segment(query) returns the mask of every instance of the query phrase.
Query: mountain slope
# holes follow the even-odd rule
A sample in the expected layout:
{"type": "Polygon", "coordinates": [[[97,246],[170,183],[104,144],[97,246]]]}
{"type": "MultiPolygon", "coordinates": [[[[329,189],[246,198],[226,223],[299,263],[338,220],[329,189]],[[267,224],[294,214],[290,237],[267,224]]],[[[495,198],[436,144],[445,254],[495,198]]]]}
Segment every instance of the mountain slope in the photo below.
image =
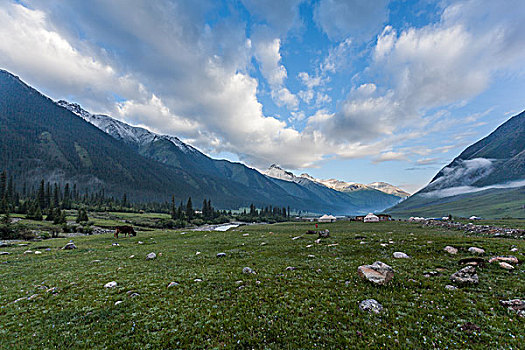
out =
{"type": "Polygon", "coordinates": [[[525,111],[511,118],[486,137],[470,146],[437,174],[427,186],[411,197],[389,210],[393,214],[403,216],[423,215],[430,214],[437,216],[450,214],[457,215],[483,215],[487,217],[499,217],[507,215],[525,217],[525,195],[519,201],[516,196],[524,193],[525,183],[525,111]],[[472,198],[480,202],[473,206],[472,198]]]}
{"type": "Polygon", "coordinates": [[[56,103],[22,82],[19,78],[0,69],[0,139],[2,150],[0,154],[0,166],[13,174],[18,181],[34,185],[43,178],[47,181],[76,183],[81,190],[95,191],[104,188],[108,194],[119,196],[126,192],[131,200],[169,200],[173,194],[177,200],[185,200],[191,195],[195,203],[209,197],[218,208],[239,208],[253,203],[257,206],[289,206],[294,209],[319,213],[330,212],[334,214],[356,214],[369,208],[362,208],[360,202],[349,196],[317,184],[289,182],[268,177],[239,163],[212,159],[174,137],[154,134],[145,129],[133,127],[107,116],[93,115],[76,106],[63,101],[56,103]]]}

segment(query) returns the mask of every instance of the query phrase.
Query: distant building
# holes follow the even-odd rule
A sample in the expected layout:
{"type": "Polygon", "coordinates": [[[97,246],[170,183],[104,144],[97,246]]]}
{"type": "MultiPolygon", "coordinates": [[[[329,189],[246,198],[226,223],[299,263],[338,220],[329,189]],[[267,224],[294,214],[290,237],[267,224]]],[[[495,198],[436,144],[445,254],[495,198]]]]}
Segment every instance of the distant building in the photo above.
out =
{"type": "Polygon", "coordinates": [[[365,216],[363,221],[366,223],[369,222],[378,222],[380,221],[378,216],[374,215],[373,213],[369,213],[369,214],[365,216]]]}
{"type": "Polygon", "coordinates": [[[360,216],[356,216],[355,219],[357,221],[364,221],[365,216],[363,215],[358,215],[360,216]]]}
{"type": "Polygon", "coordinates": [[[377,214],[379,215],[375,215],[379,218],[379,221],[391,221],[392,219],[391,215],[385,214],[377,214]]]}
{"type": "Polygon", "coordinates": [[[318,222],[334,222],[338,219],[335,216],[331,215],[326,215],[326,214],[322,216],[318,219],[318,222]]]}

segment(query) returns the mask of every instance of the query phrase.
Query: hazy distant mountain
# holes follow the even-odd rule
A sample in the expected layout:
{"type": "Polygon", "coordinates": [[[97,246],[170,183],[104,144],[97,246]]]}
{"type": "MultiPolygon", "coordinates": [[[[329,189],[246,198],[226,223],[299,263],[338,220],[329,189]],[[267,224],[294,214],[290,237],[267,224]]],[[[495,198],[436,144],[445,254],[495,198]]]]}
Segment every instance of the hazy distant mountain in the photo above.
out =
{"type": "Polygon", "coordinates": [[[448,165],[441,170],[425,188],[390,210],[394,214],[409,216],[424,213],[437,216],[450,214],[463,215],[483,215],[487,217],[501,217],[507,215],[525,217],[525,111],[508,120],[489,135],[469,147],[448,165]]]}
{"type": "Polygon", "coordinates": [[[334,179],[329,179],[327,180],[315,178],[306,173],[301,174],[300,176],[296,176],[291,172],[284,170],[275,164],[273,164],[263,173],[272,177],[288,181],[293,181],[299,183],[303,178],[313,182],[321,184],[329,188],[342,192],[351,192],[359,190],[368,190],[372,189],[399,197],[404,198],[410,195],[409,193],[397,187],[384,182],[375,182],[367,185],[353,182],[346,182],[334,179]]]}
{"type": "Polygon", "coordinates": [[[316,179],[307,174],[303,174],[296,176],[291,172],[285,170],[273,163],[264,173],[268,176],[277,179],[298,184],[311,190],[317,193],[322,193],[328,189],[332,190],[340,195],[351,198],[351,202],[356,205],[359,209],[358,213],[379,212],[399,202],[400,198],[398,196],[380,191],[362,184],[348,183],[336,180],[322,180],[316,179]]]}

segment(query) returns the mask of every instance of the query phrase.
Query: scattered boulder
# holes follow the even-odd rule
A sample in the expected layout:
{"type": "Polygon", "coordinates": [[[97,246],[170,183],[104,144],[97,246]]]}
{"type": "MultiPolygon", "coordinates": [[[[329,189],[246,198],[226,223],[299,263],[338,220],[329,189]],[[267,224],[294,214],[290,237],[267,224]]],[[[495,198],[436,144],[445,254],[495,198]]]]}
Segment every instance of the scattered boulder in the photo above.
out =
{"type": "Polygon", "coordinates": [[[452,291],[457,289],[458,288],[452,285],[447,285],[446,284],[445,289],[448,290],[452,291]]]}
{"type": "Polygon", "coordinates": [[[245,274],[256,274],[256,272],[252,269],[249,267],[244,267],[242,271],[245,274]]]}
{"type": "Polygon", "coordinates": [[[511,299],[513,300],[500,300],[500,304],[507,307],[508,309],[509,310],[514,311],[521,317],[525,317],[525,300],[515,299],[511,299]]]}
{"type": "Polygon", "coordinates": [[[452,255],[456,255],[458,253],[458,249],[455,248],[451,246],[446,246],[444,249],[444,251],[452,255]]]}
{"type": "Polygon", "coordinates": [[[35,251],[34,254],[39,255],[43,253],[40,251],[35,251]]]}
{"type": "Polygon", "coordinates": [[[363,265],[358,267],[358,272],[359,276],[369,281],[379,285],[383,285],[389,282],[393,278],[394,274],[394,270],[388,265],[379,261],[377,261],[370,265],[363,265]]]}
{"type": "Polygon", "coordinates": [[[28,250],[23,253],[25,254],[31,254],[34,252],[30,250],[28,250]]]}
{"type": "Polygon", "coordinates": [[[106,288],[113,288],[117,286],[117,282],[116,281],[112,281],[107,283],[103,286],[106,288]]]}
{"type": "Polygon", "coordinates": [[[518,252],[518,248],[514,247],[511,249],[509,250],[512,252],[518,252]]]}
{"type": "Polygon", "coordinates": [[[168,288],[175,287],[173,286],[177,286],[180,284],[176,282],[170,282],[168,286],[166,287],[168,288]]]}
{"type": "Polygon", "coordinates": [[[0,255],[9,255],[12,253],[8,252],[0,252],[0,255]]]}
{"type": "Polygon", "coordinates": [[[458,263],[461,265],[468,265],[475,266],[479,266],[481,267],[485,265],[485,261],[483,258],[471,257],[470,258],[466,258],[460,259],[458,263]]]}
{"type": "Polygon", "coordinates": [[[288,271],[292,271],[296,270],[296,267],[289,266],[284,270],[288,271]]]}
{"type": "Polygon", "coordinates": [[[130,296],[128,297],[132,298],[140,296],[140,294],[135,292],[134,292],[128,295],[130,296]]]}
{"type": "Polygon", "coordinates": [[[310,254],[309,256],[308,254],[308,258],[315,258],[315,255],[310,254]]]}
{"type": "Polygon", "coordinates": [[[146,258],[146,260],[152,260],[156,259],[157,255],[153,252],[152,252],[148,254],[146,258]]]}
{"type": "Polygon", "coordinates": [[[295,236],[297,237],[293,237],[292,240],[296,240],[302,238],[302,236],[295,236]]]}
{"type": "Polygon", "coordinates": [[[500,261],[499,266],[507,270],[513,270],[514,268],[515,267],[505,262],[501,262],[500,261]]]}
{"type": "Polygon", "coordinates": [[[409,259],[410,257],[406,254],[402,252],[394,252],[393,255],[394,258],[399,259],[409,259]]]}
{"type": "Polygon", "coordinates": [[[193,280],[195,281],[193,282],[201,282],[204,280],[197,278],[193,280]]]}
{"type": "Polygon", "coordinates": [[[477,325],[473,323],[469,322],[467,322],[460,327],[461,330],[467,333],[478,332],[482,329],[477,325]]]}
{"type": "Polygon", "coordinates": [[[218,253],[217,256],[217,258],[224,257],[226,257],[226,253],[220,252],[222,253],[218,253]]]}
{"type": "Polygon", "coordinates": [[[77,249],[77,246],[72,242],[70,242],[66,244],[62,249],[64,250],[68,250],[77,249]]]}
{"type": "Polygon", "coordinates": [[[373,299],[368,299],[361,301],[359,304],[359,308],[361,311],[365,311],[365,312],[378,314],[382,312],[383,311],[383,307],[377,300],[373,299]]]}
{"type": "Polygon", "coordinates": [[[124,302],[121,300],[117,300],[119,301],[116,301],[114,305],[115,305],[115,306],[120,304],[124,302]]]}
{"type": "Polygon", "coordinates": [[[136,256],[134,255],[130,255],[129,258],[132,259],[136,256]]]}
{"type": "Polygon", "coordinates": [[[468,266],[461,269],[455,273],[451,275],[450,279],[454,282],[461,285],[476,284],[480,283],[479,282],[479,278],[476,272],[476,268],[473,266],[468,266]]]}
{"type": "Polygon", "coordinates": [[[470,253],[477,254],[481,255],[485,253],[485,250],[481,248],[475,247],[472,247],[468,248],[468,250],[470,253]]]}
{"type": "Polygon", "coordinates": [[[330,235],[330,233],[328,229],[324,229],[326,230],[322,230],[318,232],[318,237],[321,238],[328,238],[330,235]]]}
{"type": "Polygon", "coordinates": [[[519,262],[519,260],[514,256],[497,256],[489,259],[489,263],[498,262],[503,262],[511,264],[518,264],[519,262]]]}

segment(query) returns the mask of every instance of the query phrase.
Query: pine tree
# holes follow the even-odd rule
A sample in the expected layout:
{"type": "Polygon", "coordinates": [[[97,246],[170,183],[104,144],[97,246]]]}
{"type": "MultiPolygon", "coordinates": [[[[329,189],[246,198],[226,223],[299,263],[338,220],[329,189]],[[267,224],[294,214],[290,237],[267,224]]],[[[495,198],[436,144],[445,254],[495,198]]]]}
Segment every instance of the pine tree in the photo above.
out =
{"type": "Polygon", "coordinates": [[[52,206],[56,208],[58,208],[60,207],[59,190],[58,186],[55,182],[54,186],[53,195],[53,199],[51,203],[52,206]]]}
{"type": "Polygon", "coordinates": [[[192,220],[194,216],[194,210],[193,210],[191,197],[189,197],[186,207],[186,215],[188,219],[188,220],[192,220]]]}
{"type": "MultiPolygon", "coordinates": [[[[39,204],[40,208],[45,208],[46,206],[45,186],[45,184],[43,178],[40,183],[40,185],[37,196],[38,206],[39,204]]],[[[35,211],[36,213],[36,209],[35,207],[35,211]]]]}
{"type": "Polygon", "coordinates": [[[122,203],[122,207],[126,207],[128,206],[128,202],[126,193],[123,194],[122,203]]]}
{"type": "Polygon", "coordinates": [[[51,206],[51,202],[52,196],[51,186],[49,182],[48,181],[46,185],[45,196],[45,202],[43,207],[41,207],[41,211],[42,210],[51,206]]]}
{"type": "Polygon", "coordinates": [[[54,207],[50,207],[48,210],[48,213],[45,219],[47,221],[54,221],[55,219],[55,209],[54,207]]]}
{"type": "Polygon", "coordinates": [[[172,220],[176,220],[177,218],[177,212],[175,202],[175,198],[173,195],[172,198],[170,212],[172,220]]]}
{"type": "Polygon", "coordinates": [[[7,189],[7,174],[5,170],[0,174],[0,200],[6,195],[7,189]]]}
{"type": "Polygon", "coordinates": [[[203,201],[202,211],[202,215],[204,219],[210,218],[209,217],[208,209],[207,205],[207,201],[205,198],[203,201]]]}
{"type": "Polygon", "coordinates": [[[38,221],[42,221],[43,220],[42,211],[39,205],[37,203],[36,208],[36,209],[34,213],[33,219],[38,221]]]}
{"type": "Polygon", "coordinates": [[[69,182],[68,184],[67,182],[64,188],[64,197],[62,203],[62,208],[65,209],[71,209],[71,198],[69,182]]]}

